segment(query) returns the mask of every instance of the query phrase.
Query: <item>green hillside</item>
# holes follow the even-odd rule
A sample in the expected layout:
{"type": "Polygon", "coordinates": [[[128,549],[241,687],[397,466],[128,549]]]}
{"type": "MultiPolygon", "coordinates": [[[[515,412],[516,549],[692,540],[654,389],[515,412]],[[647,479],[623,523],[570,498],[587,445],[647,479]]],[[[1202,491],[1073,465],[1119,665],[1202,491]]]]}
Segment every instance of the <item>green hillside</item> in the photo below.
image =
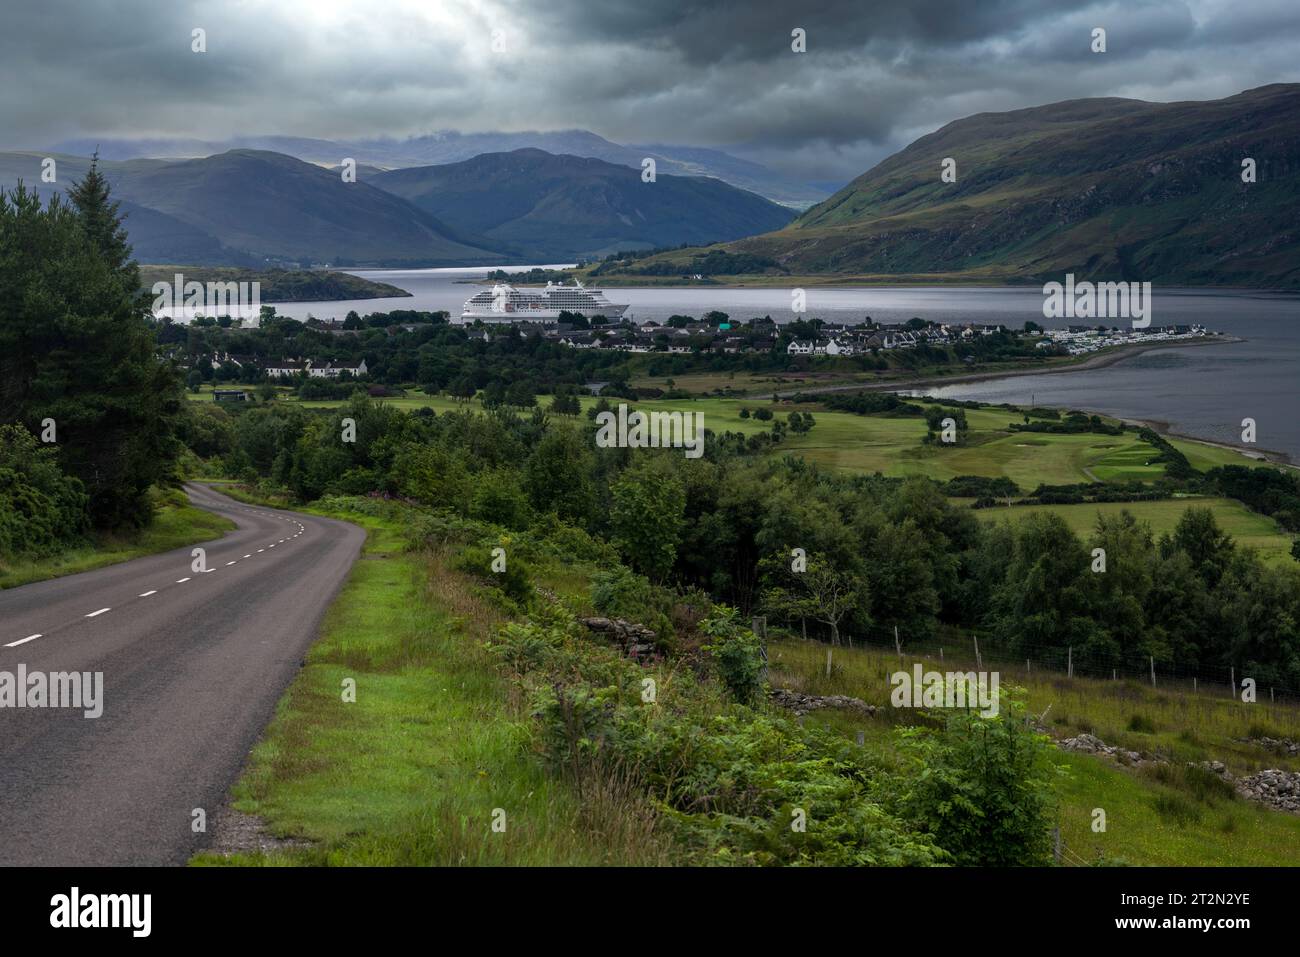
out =
{"type": "Polygon", "coordinates": [[[735,239],[782,227],[792,219],[792,211],[714,178],[658,175],[653,183],[642,182],[641,170],[595,159],[552,154],[532,148],[504,153],[483,154],[463,162],[390,171],[371,178],[370,182],[407,200],[436,217],[532,260],[548,261],[603,255],[613,251],[735,239]]]}
{"type": "MultiPolygon", "coordinates": [[[[867,172],[781,230],[729,244],[724,249],[775,260],[789,276],[832,275],[927,281],[1043,282],[1073,271],[1082,278],[1281,288],[1300,288],[1300,237],[1293,228],[1300,203],[1300,84],[1275,84],[1216,101],[1161,104],[1113,98],[1077,100],[1003,113],[978,114],[952,123],[920,139],[867,172]],[[1242,183],[1242,159],[1256,160],[1257,182],[1242,183]],[[941,182],[943,159],[956,160],[956,183],[941,182]]],[[[663,261],[688,262],[698,249],[662,254],[663,261]]]]}

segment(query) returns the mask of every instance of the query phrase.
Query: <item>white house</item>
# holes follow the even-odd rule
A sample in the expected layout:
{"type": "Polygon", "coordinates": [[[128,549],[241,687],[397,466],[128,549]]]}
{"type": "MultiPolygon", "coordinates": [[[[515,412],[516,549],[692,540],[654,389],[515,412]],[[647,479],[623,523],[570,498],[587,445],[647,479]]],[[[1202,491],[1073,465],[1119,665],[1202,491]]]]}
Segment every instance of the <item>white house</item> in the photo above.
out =
{"type": "Polygon", "coordinates": [[[355,377],[359,377],[367,373],[367,367],[364,359],[355,365],[343,364],[334,364],[328,361],[321,365],[314,364],[309,360],[307,364],[307,372],[310,377],[325,378],[338,378],[344,371],[348,372],[355,377]]]}
{"type": "Polygon", "coordinates": [[[791,355],[812,355],[815,351],[815,347],[813,342],[808,340],[794,340],[787,346],[787,353],[791,355]]]}
{"type": "Polygon", "coordinates": [[[284,360],[270,363],[263,370],[268,377],[274,378],[285,376],[292,376],[307,370],[307,365],[300,360],[284,360]]]}

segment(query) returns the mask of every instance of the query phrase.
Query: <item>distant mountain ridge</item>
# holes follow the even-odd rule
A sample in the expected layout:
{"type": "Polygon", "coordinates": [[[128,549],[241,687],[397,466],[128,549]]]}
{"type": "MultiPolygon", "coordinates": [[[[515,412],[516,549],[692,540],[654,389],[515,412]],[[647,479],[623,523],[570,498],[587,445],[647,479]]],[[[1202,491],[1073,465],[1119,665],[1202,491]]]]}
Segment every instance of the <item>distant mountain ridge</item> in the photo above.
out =
{"type": "Polygon", "coordinates": [[[1086,278],[1147,280],[1171,284],[1210,284],[1300,289],[1300,84],[1274,84],[1215,101],[1158,103],[1113,98],[1078,100],[1004,113],[983,113],[950,123],[885,160],[778,232],[734,242],[728,249],[773,258],[793,273],[930,276],[1040,282],[1072,270],[1086,278]],[[956,161],[956,183],[941,182],[941,162],[950,157],[956,161]],[[1255,159],[1257,182],[1242,182],[1242,160],[1255,159]]]}
{"type": "Polygon", "coordinates": [[[783,226],[794,215],[788,209],[715,179],[657,174],[654,182],[644,182],[640,170],[595,159],[551,154],[538,149],[522,149],[504,153],[481,154],[459,163],[397,170],[370,177],[370,182],[405,199],[434,216],[532,260],[595,258],[615,251],[737,238],[783,226]]]}
{"type": "MultiPolygon", "coordinates": [[[[730,240],[779,228],[791,220],[793,211],[716,179],[658,174],[654,183],[642,183],[640,170],[613,163],[528,149],[509,153],[479,155],[460,163],[385,172],[359,166],[356,182],[344,182],[341,173],[273,151],[237,150],[198,159],[100,160],[125,214],[128,233],[140,262],[252,267],[306,265],[418,267],[551,262],[593,257],[617,250],[730,240]]],[[[41,183],[42,153],[0,153],[0,186],[12,186],[20,179],[46,197],[84,175],[90,163],[82,157],[56,155],[57,183],[41,183]]]]}
{"type": "Polygon", "coordinates": [[[53,145],[53,151],[88,157],[98,148],[102,158],[117,160],[144,158],[200,158],[238,149],[271,150],[330,168],[350,157],[360,164],[392,169],[460,162],[479,155],[533,148],[554,154],[592,158],[639,169],[644,158],[653,157],[661,173],[685,176],[710,176],[792,208],[804,209],[831,194],[824,184],[803,182],[719,150],[670,145],[619,145],[589,131],[579,129],[553,132],[481,133],[467,134],[449,130],[404,139],[376,138],[348,141],[282,136],[244,136],[218,142],[191,138],[101,139],[80,138],[53,145]]]}
{"type": "MultiPolygon", "coordinates": [[[[501,253],[482,245],[395,196],[363,182],[344,183],[340,175],[279,153],[238,149],[213,157],[176,161],[157,160],[101,161],[101,165],[127,215],[125,224],[139,261],[204,265],[329,264],[338,265],[451,265],[507,262],[501,253]],[[184,251],[175,247],[183,239],[184,251]]],[[[57,157],[58,184],[40,184],[40,155],[5,153],[0,154],[0,184],[11,185],[19,178],[44,194],[58,192],[85,173],[88,162],[80,157],[57,157]]]]}

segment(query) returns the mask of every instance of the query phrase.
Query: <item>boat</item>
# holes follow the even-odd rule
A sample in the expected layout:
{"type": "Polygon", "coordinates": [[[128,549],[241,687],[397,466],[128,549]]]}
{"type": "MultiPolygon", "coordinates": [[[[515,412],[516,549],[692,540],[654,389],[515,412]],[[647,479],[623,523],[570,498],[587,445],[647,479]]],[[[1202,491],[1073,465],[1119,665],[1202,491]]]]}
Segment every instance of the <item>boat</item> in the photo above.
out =
{"type": "Polygon", "coordinates": [[[602,315],[609,319],[621,319],[629,305],[612,303],[601,290],[588,288],[576,280],[572,285],[548,282],[544,290],[520,289],[505,283],[494,284],[490,289],[484,289],[465,302],[458,324],[471,324],[478,320],[487,323],[528,323],[554,324],[562,312],[579,313],[586,317],[602,315]]]}

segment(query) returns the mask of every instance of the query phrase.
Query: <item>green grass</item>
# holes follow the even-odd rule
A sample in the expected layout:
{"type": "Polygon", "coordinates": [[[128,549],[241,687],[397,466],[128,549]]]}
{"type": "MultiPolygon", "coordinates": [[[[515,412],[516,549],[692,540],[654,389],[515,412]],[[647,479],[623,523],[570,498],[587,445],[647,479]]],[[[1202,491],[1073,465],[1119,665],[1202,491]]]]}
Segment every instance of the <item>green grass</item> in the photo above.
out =
{"type": "Polygon", "coordinates": [[[1062,517],[1076,534],[1086,538],[1094,530],[1098,514],[1114,515],[1126,510],[1150,525],[1155,536],[1172,532],[1186,509],[1193,506],[1211,508],[1221,529],[1230,534],[1239,546],[1255,548],[1264,560],[1271,563],[1288,563],[1294,561],[1290,554],[1292,536],[1280,529],[1272,518],[1252,511],[1233,499],[1188,496],[1173,499],[1141,502],[1055,505],[1033,505],[980,509],[973,513],[980,519],[987,522],[1003,520],[1019,521],[1034,512],[1049,512],[1062,517]]]}
{"type": "Polygon", "coordinates": [[[348,514],[337,516],[365,525],[370,533],[362,555],[322,625],[321,634],[233,790],[234,807],[261,818],[275,835],[306,839],[311,845],[226,858],[212,853],[198,855],[194,863],[351,865],[583,865],[668,863],[669,852],[654,831],[654,819],[639,796],[628,793],[588,794],[581,804],[566,783],[549,775],[531,751],[531,724],[526,710],[487,658],[481,645],[499,616],[440,555],[403,551],[399,522],[348,514]],[[345,679],[356,681],[356,703],[344,703],[341,692],[345,679]],[[506,832],[492,831],[494,810],[505,810],[506,832]]]}
{"type": "Polygon", "coordinates": [[[830,369],[822,370],[751,373],[743,371],[713,372],[694,372],[663,376],[635,375],[629,381],[634,388],[643,389],[655,388],[667,391],[674,388],[697,395],[702,395],[720,390],[730,390],[737,394],[768,394],[774,392],[879,381],[882,377],[880,373],[830,369]]]}
{"type": "MultiPolygon", "coordinates": [[[[1164,467],[1152,462],[1156,451],[1132,434],[1116,436],[1008,432],[1006,427],[1019,417],[1011,410],[986,408],[966,411],[970,432],[963,446],[926,447],[920,443],[927,431],[923,419],[862,416],[843,412],[815,411],[817,426],[805,435],[789,434],[774,454],[794,453],[836,470],[901,477],[922,474],[942,481],[959,475],[1007,476],[1028,490],[1040,485],[1159,479],[1164,467]]],[[[635,407],[649,410],[703,412],[705,427],[716,432],[735,431],[747,434],[770,430],[771,424],[740,417],[740,410],[767,407],[783,420],[794,408],[804,411],[818,406],[774,404],[768,400],[736,398],[635,400],[635,407]]],[[[1233,451],[1187,440],[1171,440],[1199,470],[1225,464],[1260,464],[1255,460],[1233,451]]],[[[430,408],[436,412],[482,409],[477,402],[466,403],[444,396],[411,392],[405,397],[379,400],[398,409],[430,408]]],[[[773,375],[713,374],[692,377],[691,388],[720,388],[731,382],[738,388],[772,387],[773,375]]],[[[315,409],[341,407],[345,399],[300,401],[282,387],[276,400],[315,409]]],[[[203,385],[199,393],[185,393],[191,401],[211,401],[212,385],[203,385]]],[[[592,397],[581,398],[584,412],[598,401],[592,397]]],[[[550,397],[538,396],[538,403],[544,408],[550,404],[550,397]]],[[[647,379],[648,383],[664,388],[665,379],[647,379]]]]}
{"type": "MultiPolygon", "coordinates": [[[[1024,687],[1029,711],[1045,717],[1056,738],[1087,731],[1126,749],[1167,754],[1174,763],[1160,771],[1129,769],[1090,755],[1061,752],[1057,758],[1070,772],[1058,785],[1059,821],[1069,864],[1122,861],[1143,866],[1295,866],[1300,838],[1300,816],[1279,812],[1187,782],[1177,771],[1180,761],[1222,760],[1237,775],[1269,767],[1298,770],[1300,761],[1271,754],[1240,739],[1255,735],[1262,723],[1276,735],[1300,737],[1300,709],[1290,706],[1248,705],[1228,699],[1118,681],[1097,680],[1001,668],[1001,684],[1024,687]],[[1106,811],[1106,833],[1092,832],[1093,809],[1106,811]]],[[[769,645],[772,684],[818,694],[850,694],[885,708],[872,719],[836,711],[814,711],[805,719],[852,736],[861,730],[869,741],[885,744],[893,726],[916,723],[916,713],[890,708],[885,673],[912,667],[914,659],[940,671],[973,668],[956,645],[947,648],[943,666],[935,659],[898,658],[892,651],[870,648],[834,648],[830,678],[825,675],[827,645],[798,639],[773,639],[769,645]]]]}
{"type": "Polygon", "coordinates": [[[236,527],[234,523],[213,513],[189,505],[180,492],[179,497],[168,495],[162,496],[151,525],[137,533],[95,534],[91,543],[47,558],[10,560],[0,559],[0,589],[15,587],[33,582],[79,573],[200,542],[215,540],[236,527]]]}

